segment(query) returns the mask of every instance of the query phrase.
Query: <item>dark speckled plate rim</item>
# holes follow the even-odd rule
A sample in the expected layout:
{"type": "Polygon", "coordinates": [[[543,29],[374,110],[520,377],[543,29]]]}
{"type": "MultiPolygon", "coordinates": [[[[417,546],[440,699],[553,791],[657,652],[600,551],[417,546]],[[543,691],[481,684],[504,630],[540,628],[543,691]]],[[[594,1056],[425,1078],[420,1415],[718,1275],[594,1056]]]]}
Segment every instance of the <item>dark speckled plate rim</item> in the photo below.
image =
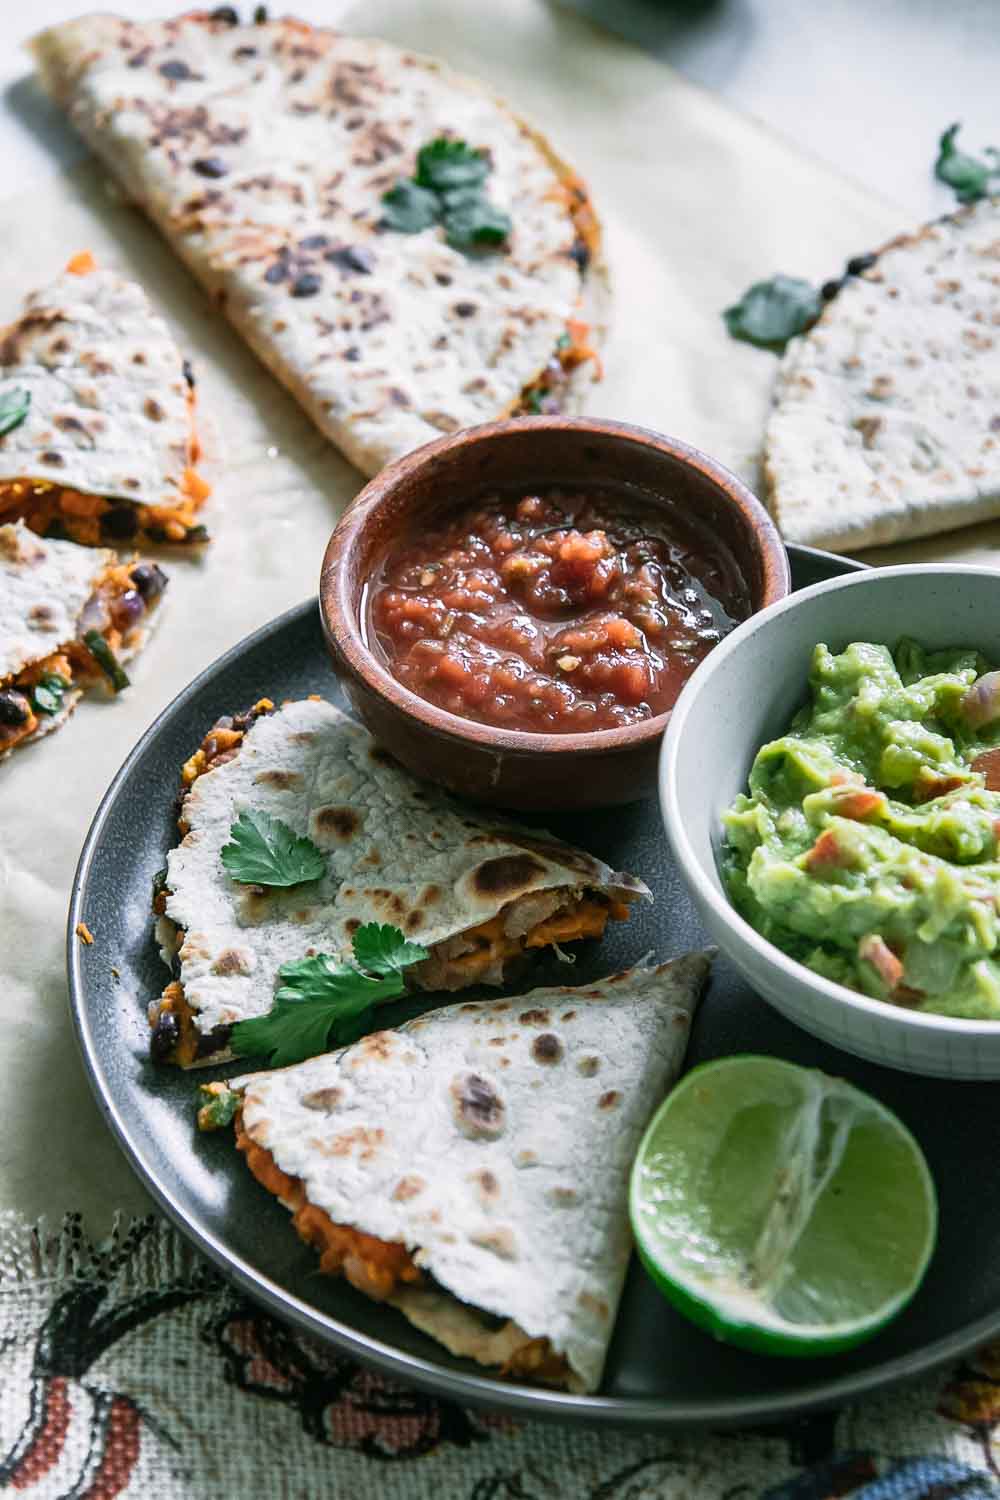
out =
{"type": "MultiPolygon", "coordinates": [[[[844,1377],[806,1385],[790,1399],[787,1393],[722,1400],[684,1401],[568,1394],[499,1382],[489,1377],[452,1370],[363,1334],[296,1297],[230,1250],[221,1239],[196,1223],[145,1162],[103,1068],[90,1023],[81,968],[81,950],[75,931],[84,907],[91,864],[120,789],[136,760],[164,726],[205,684],[262,639],[278,633],[318,605],[311,600],[290,609],[237,644],[195,678],[156,719],[124,761],[101,802],[83,846],[71,892],[67,934],[67,969],[72,1017],[87,1076],[101,1112],[139,1179],[168,1218],[232,1283],[276,1314],[395,1379],[461,1404],[504,1411],[525,1418],[661,1429],[745,1426],[774,1423],[847,1403],[877,1389],[933,1371],[1000,1334],[1000,1309],[920,1349],[844,1377]]],[[[789,546],[791,561],[835,575],[864,565],[812,548],[789,546]]]]}

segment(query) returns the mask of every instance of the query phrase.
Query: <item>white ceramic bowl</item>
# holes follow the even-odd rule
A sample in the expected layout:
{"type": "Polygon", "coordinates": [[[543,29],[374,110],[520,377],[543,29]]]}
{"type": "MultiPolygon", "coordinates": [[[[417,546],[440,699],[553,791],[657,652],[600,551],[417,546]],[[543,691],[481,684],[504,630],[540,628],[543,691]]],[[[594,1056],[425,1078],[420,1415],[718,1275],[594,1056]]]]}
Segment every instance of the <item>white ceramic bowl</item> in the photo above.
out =
{"type": "Polygon", "coordinates": [[[785,730],[795,710],[805,701],[811,652],[820,641],[836,652],[855,640],[893,644],[905,634],[932,648],[972,644],[993,662],[1000,663],[1000,572],[979,566],[899,566],[857,573],[808,588],[748,619],[711,652],[688,681],[674,708],[660,757],[661,812],[677,863],[691,890],[707,930],[761,996],[790,1019],[829,1043],[872,1061],[931,1076],[979,1080],[1000,1078],[1000,1022],[962,1020],[919,1013],[866,997],[816,975],[762,938],[730,905],[718,874],[717,855],[722,839],[722,813],[745,786],[756,749],[785,730]]]}

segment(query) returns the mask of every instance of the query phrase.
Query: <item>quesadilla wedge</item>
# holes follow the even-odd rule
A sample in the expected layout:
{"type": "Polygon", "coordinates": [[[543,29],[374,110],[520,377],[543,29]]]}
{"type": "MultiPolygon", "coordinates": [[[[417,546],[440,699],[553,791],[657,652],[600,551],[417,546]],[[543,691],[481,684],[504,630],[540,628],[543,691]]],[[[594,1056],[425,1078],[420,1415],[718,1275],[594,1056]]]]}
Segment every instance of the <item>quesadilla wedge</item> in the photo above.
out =
{"type": "Polygon", "coordinates": [[[185,1066],[225,1057],[232,1023],[269,1012],[280,967],[318,953],[345,957],[359,928],[371,921],[391,924],[429,951],[429,958],[407,971],[407,981],[420,989],[454,991],[475,984],[500,985],[515,961],[545,947],[602,935],[609,918],[625,918],[632,900],[650,894],[642,882],[565,843],[464,808],[409,776],[355,723],[326,701],[310,699],[275,707],[264,699],[250,713],[219,722],[184,768],[179,845],[171,850],[154,898],[162,956],[176,974],[151,1012],[153,1057],[185,1066]],[[249,814],[284,824],[290,835],[310,841],[322,873],[285,889],[234,880],[223,857],[240,817],[249,814]]]}
{"type": "Polygon", "coordinates": [[[810,332],[793,342],[781,364],[766,440],[765,463],[769,503],[785,539],[838,550],[854,550],[950,530],[1000,515],[1000,199],[983,200],[884,247],[870,269],[846,282],[810,332]]]}
{"type": "Polygon", "coordinates": [[[45,30],[32,44],[43,84],[133,200],[142,206],[268,368],[289,388],[325,435],[366,473],[443,433],[513,413],[575,409],[598,372],[606,290],[599,224],[583,183],[540,136],[483,87],[435,62],[381,42],[340,35],[289,18],[241,27],[222,11],[141,24],[98,13],[45,30]]]}
{"type": "Polygon", "coordinates": [[[20,523],[0,525],[0,760],[17,747],[52,731],[65,722],[85,688],[101,684],[117,691],[128,683],[121,668],[144,644],[168,579],[155,564],[134,559],[123,563],[112,550],[82,547],[67,541],[44,540],[20,523]]]}
{"type": "Polygon", "coordinates": [[[369,1297],[388,1302],[455,1355],[469,1357],[507,1377],[591,1392],[599,1385],[631,1249],[627,1204],[629,1170],[642,1130],[682,1065],[691,1020],[708,968],[708,955],[693,953],[658,967],[632,969],[583,988],[547,988],[514,999],[454,1005],[289,1068],[234,1079],[230,1087],[241,1095],[235,1136],[252,1174],[286,1206],[299,1235],[319,1252],[322,1272],[341,1275],[369,1297]]]}
{"type": "Polygon", "coordinates": [[[0,333],[0,407],[17,411],[15,425],[0,421],[0,522],[24,519],[34,531],[88,545],[129,545],[136,541],[181,544],[202,543],[208,535],[195,516],[210,489],[194,469],[200,452],[194,429],[194,381],[166,325],[138,285],[109,270],[98,269],[89,254],[75,256],[62,276],[28,297],[21,318],[0,333]]]}

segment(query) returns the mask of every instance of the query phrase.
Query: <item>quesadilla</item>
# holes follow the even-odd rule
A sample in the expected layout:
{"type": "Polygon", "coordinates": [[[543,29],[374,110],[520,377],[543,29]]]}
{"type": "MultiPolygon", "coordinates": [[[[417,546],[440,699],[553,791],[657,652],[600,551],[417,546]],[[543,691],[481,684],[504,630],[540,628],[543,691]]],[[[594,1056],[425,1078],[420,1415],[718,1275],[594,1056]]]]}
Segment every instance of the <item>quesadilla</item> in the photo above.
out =
{"type": "Polygon", "coordinates": [[[390,1304],[455,1355],[469,1357],[505,1376],[591,1392],[599,1385],[631,1249],[627,1204],[629,1170],[642,1130],[682,1065],[691,1018],[708,969],[708,955],[693,953],[659,967],[633,969],[587,987],[538,989],[520,998],[456,1005],[286,1069],[236,1078],[230,1087],[243,1094],[236,1122],[237,1143],[253,1175],[290,1210],[297,1233],[320,1253],[320,1270],[345,1276],[359,1291],[390,1304]]]}
{"type": "Polygon", "coordinates": [[[86,687],[103,684],[116,691],[128,684],[121,666],[143,647],[168,579],[155,564],[134,559],[123,563],[112,550],[81,547],[71,542],[38,538],[23,522],[0,525],[0,760],[16,748],[63,725],[86,687]]]}
{"type": "Polygon", "coordinates": [[[584,185],[543,138],[480,85],[423,56],[287,19],[242,27],[228,9],[142,24],[98,13],[45,30],[33,44],[43,84],[133,200],[142,206],[268,368],[288,387],[327,437],[367,474],[440,434],[513,413],[575,409],[598,371],[605,285],[600,229],[584,185]],[[466,244],[469,214],[485,214],[478,230],[493,242],[466,244]]]}
{"type": "Polygon", "coordinates": [[[371,921],[391,924],[428,950],[428,958],[407,971],[407,980],[420,989],[454,991],[474,984],[501,985],[517,960],[546,947],[602,935],[609,918],[625,918],[632,900],[650,893],[639,879],[612,871],[598,859],[553,838],[464,808],[404,772],[367,732],[326,701],[310,699],[275,707],[264,699],[249,713],[219,722],[184,768],[179,845],[171,850],[154,898],[162,956],[176,975],[152,1009],[153,1057],[187,1066],[224,1057],[233,1023],[269,1012],[280,967],[318,953],[345,957],[359,928],[371,921]],[[309,840],[318,854],[320,877],[283,889],[233,880],[222,857],[239,817],[249,812],[284,823],[290,835],[309,840]]]}
{"type": "Polygon", "coordinates": [[[127,545],[137,541],[192,544],[208,537],[195,515],[210,489],[195,470],[199,449],[194,431],[194,381],[163,319],[155,313],[142,288],[111,271],[98,269],[89,254],[75,256],[62,276],[28,297],[21,318],[0,333],[0,411],[12,411],[12,419],[0,420],[0,522],[24,519],[35,532],[90,545],[127,545]]]}
{"type": "Polygon", "coordinates": [[[786,539],[839,550],[854,550],[953,529],[1000,515],[1000,198],[986,199],[885,246],[869,270],[847,281],[810,332],[793,343],[782,361],[766,438],[765,465],[770,506],[786,539]]]}

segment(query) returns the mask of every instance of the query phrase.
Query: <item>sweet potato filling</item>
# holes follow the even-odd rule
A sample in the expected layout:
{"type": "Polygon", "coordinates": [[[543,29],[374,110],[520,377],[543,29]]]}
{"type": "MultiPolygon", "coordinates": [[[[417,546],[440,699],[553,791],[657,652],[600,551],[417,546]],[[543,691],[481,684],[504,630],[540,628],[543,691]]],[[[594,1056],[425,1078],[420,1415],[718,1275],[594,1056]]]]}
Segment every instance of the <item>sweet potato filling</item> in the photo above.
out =
{"type": "Polygon", "coordinates": [[[327,1275],[341,1274],[359,1290],[376,1300],[383,1300],[391,1295],[400,1283],[420,1283],[423,1278],[406,1247],[334,1222],[325,1211],[308,1202],[301,1180],[284,1173],[277,1165],[270,1151],[255,1144],[245,1131],[240,1113],[236,1121],[236,1143],[254,1177],[292,1210],[294,1227],[302,1239],[320,1253],[320,1270],[327,1275]]]}
{"type": "Polygon", "coordinates": [[[139,537],[153,541],[179,543],[203,541],[206,537],[196,521],[196,513],[211,489],[190,466],[185,472],[183,494],[174,506],[138,505],[85,493],[45,481],[26,478],[0,483],[0,522],[20,518],[39,535],[59,534],[82,545],[98,545],[119,541],[131,541],[139,537]]]}
{"type": "MultiPolygon", "coordinates": [[[[64,692],[106,678],[103,670],[83,640],[76,639],[62,645],[58,650],[0,683],[0,753],[4,753],[39,730],[46,716],[59,711],[64,692]],[[47,692],[47,708],[40,708],[41,696],[33,691],[41,686],[47,692]]],[[[136,585],[133,575],[136,559],[131,562],[111,564],[98,575],[92,593],[81,614],[81,628],[96,628],[114,654],[130,643],[135,630],[162,589],[162,574],[155,586],[157,592],[145,598],[136,585]]],[[[153,586],[148,577],[143,581],[148,593],[153,586]]]]}
{"type": "Polygon", "coordinates": [[[154,1019],[158,1021],[163,1014],[176,1017],[179,1030],[178,1037],[170,1056],[171,1061],[182,1067],[190,1067],[197,1057],[199,1035],[195,1015],[187,1002],[182,985],[179,981],[172,981],[166,987],[156,1006],[154,1019]]]}

